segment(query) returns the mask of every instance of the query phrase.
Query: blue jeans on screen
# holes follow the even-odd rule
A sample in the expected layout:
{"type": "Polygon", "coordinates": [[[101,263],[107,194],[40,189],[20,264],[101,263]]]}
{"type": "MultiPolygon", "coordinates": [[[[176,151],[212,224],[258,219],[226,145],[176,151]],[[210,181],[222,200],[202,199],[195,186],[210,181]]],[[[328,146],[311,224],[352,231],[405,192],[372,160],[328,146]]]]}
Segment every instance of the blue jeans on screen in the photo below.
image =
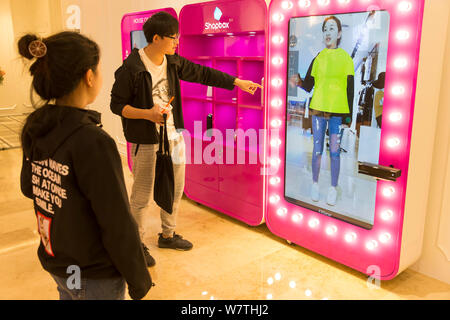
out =
{"type": "Polygon", "coordinates": [[[58,277],[52,274],[51,275],[57,284],[57,289],[60,295],[60,300],[125,300],[125,288],[126,286],[124,278],[100,279],[89,279],[81,278],[81,289],[70,289],[67,284],[67,278],[58,277]]]}
{"type": "Polygon", "coordinates": [[[341,140],[340,127],[342,124],[342,117],[330,117],[329,119],[318,116],[312,116],[312,125],[314,141],[314,145],[312,157],[312,164],[313,182],[318,182],[323,151],[324,147],[324,143],[327,126],[328,124],[329,134],[329,139],[331,170],[331,179],[333,187],[337,188],[340,170],[340,138],[341,140]]]}

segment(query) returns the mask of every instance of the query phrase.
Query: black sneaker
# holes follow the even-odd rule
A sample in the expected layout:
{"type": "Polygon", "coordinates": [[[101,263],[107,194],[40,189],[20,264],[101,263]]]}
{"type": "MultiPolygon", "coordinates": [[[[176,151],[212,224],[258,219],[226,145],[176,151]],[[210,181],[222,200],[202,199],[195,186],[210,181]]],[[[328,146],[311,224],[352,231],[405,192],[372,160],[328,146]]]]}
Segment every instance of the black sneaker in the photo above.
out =
{"type": "Polygon", "coordinates": [[[174,233],[172,237],[170,238],[164,238],[160,232],[159,236],[158,243],[159,248],[167,248],[179,250],[187,251],[192,249],[193,245],[192,243],[188,241],[183,239],[180,235],[174,233]]]}
{"type": "Polygon", "coordinates": [[[156,263],[155,259],[149,254],[149,250],[146,246],[146,245],[142,243],[142,246],[147,267],[151,267],[155,265],[156,263]]]}

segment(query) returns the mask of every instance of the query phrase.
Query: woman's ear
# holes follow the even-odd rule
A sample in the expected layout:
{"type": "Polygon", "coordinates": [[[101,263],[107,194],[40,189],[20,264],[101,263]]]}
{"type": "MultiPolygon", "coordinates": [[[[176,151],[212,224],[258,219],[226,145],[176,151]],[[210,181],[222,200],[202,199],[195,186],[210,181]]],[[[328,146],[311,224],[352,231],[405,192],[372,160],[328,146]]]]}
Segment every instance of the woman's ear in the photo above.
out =
{"type": "Polygon", "coordinates": [[[85,73],[84,80],[86,84],[89,88],[92,88],[94,83],[94,73],[91,68],[85,73]]]}

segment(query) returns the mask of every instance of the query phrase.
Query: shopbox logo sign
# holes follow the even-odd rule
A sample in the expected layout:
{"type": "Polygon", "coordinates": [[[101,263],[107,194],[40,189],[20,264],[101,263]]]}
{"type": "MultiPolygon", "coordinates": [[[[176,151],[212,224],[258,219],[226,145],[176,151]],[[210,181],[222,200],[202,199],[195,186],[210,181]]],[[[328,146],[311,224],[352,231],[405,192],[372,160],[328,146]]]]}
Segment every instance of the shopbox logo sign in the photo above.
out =
{"type": "Polygon", "coordinates": [[[214,17],[217,21],[221,21],[220,20],[223,14],[221,10],[217,7],[216,8],[214,13],[214,17]]]}
{"type": "Polygon", "coordinates": [[[220,31],[218,32],[223,31],[229,29],[229,25],[231,21],[230,19],[228,22],[220,22],[221,17],[222,19],[223,14],[220,8],[216,7],[214,13],[214,19],[218,22],[213,23],[207,22],[205,24],[205,31],[209,30],[220,31]]]}

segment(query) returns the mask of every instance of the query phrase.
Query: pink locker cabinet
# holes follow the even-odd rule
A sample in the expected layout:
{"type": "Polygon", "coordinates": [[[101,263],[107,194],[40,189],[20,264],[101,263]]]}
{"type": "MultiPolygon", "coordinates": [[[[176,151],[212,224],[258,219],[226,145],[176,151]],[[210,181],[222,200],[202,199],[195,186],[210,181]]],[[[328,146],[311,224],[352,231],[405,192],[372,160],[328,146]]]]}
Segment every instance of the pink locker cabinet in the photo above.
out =
{"type": "MultiPolygon", "coordinates": [[[[191,199],[253,226],[261,224],[264,220],[264,181],[263,168],[265,113],[264,92],[260,90],[253,96],[236,89],[230,91],[186,82],[182,82],[182,92],[187,158],[185,194],[191,199]]],[[[231,0],[185,5],[180,12],[180,55],[196,63],[217,69],[243,79],[247,79],[262,84],[265,71],[265,55],[266,3],[262,0],[231,0]]]]}

